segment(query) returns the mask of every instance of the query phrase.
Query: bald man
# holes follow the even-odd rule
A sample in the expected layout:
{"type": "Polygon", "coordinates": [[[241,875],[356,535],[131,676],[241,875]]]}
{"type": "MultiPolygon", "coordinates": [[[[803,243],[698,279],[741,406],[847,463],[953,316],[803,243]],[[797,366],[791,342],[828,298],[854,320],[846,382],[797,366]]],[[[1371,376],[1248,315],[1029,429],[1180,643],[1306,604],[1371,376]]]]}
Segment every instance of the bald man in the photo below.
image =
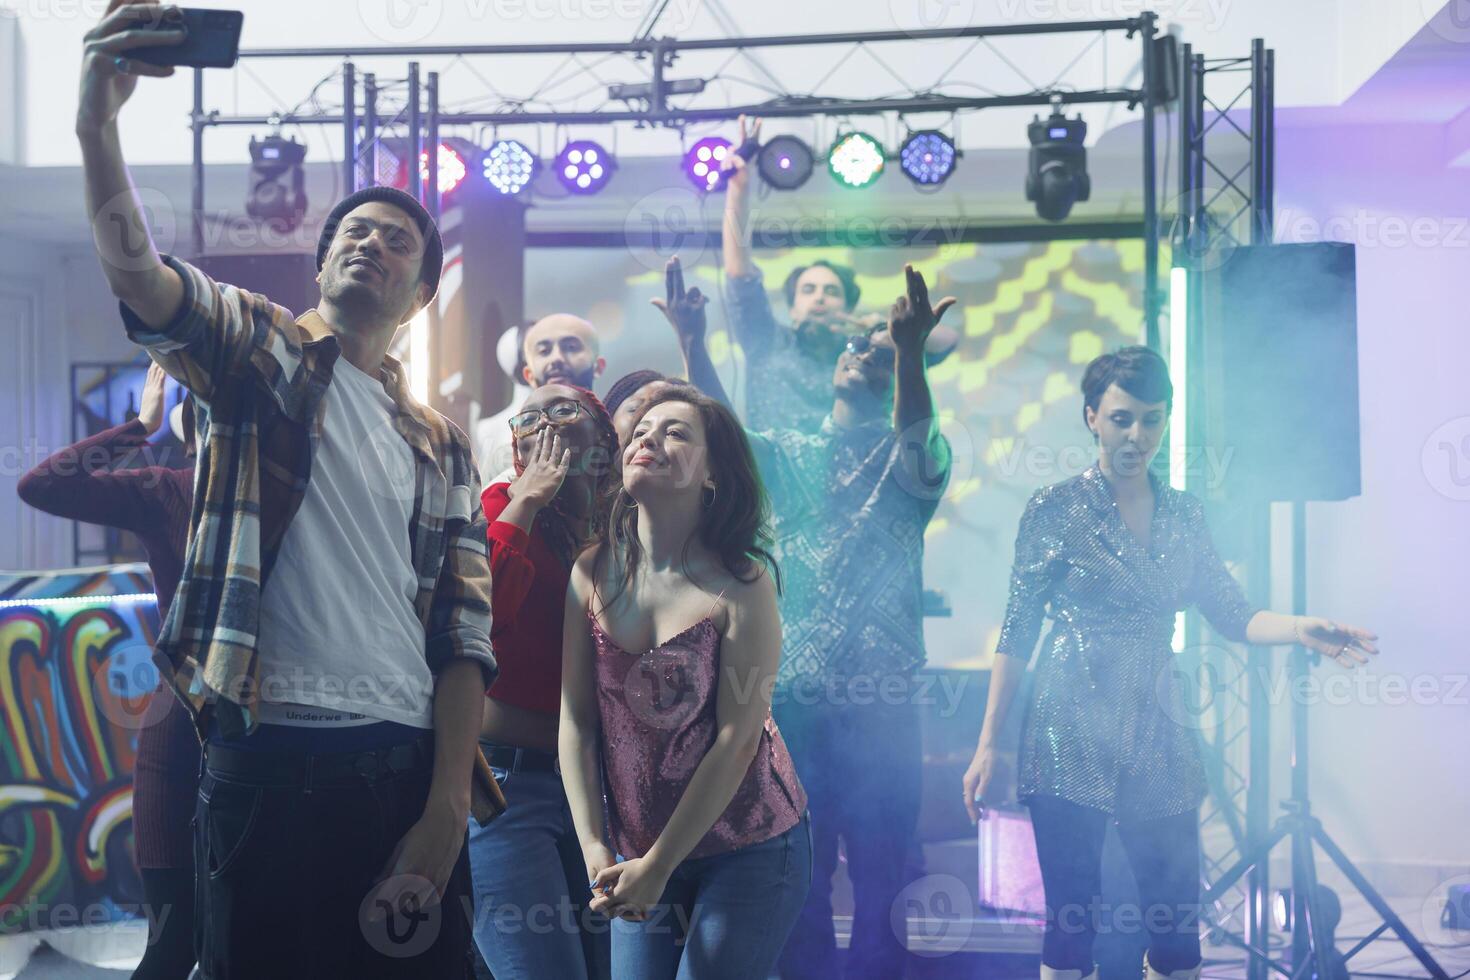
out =
{"type": "MultiPolygon", "coordinates": [[[[585,319],[566,313],[554,313],[541,318],[524,331],[520,352],[519,375],[512,373],[518,388],[512,403],[517,408],[525,393],[518,390],[522,381],[533,389],[548,384],[569,384],[591,390],[596,380],[605,370],[606,362],[600,355],[600,344],[596,328],[585,319]]],[[[510,472],[509,479],[514,479],[512,443],[505,413],[500,413],[477,424],[478,464],[481,473],[492,474],[486,485],[507,481],[506,472],[510,472]]]]}
{"type": "Polygon", "coordinates": [[[523,343],[524,379],[534,388],[550,383],[569,384],[591,390],[596,379],[604,372],[606,363],[599,353],[599,342],[595,327],[582,318],[567,313],[555,313],[537,320],[527,331],[523,343]]]}

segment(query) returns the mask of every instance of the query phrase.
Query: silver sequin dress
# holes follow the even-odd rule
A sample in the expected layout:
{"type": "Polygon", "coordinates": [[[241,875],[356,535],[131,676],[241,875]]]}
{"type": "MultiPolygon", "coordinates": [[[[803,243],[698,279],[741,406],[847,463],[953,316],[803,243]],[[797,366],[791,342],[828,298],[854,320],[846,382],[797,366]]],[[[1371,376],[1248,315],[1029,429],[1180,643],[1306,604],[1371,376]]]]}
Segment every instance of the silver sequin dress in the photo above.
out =
{"type": "Polygon", "coordinates": [[[1079,476],[1038,490],[1027,504],[1018,531],[1008,604],[997,653],[1029,659],[1046,618],[1052,626],[1041,645],[1032,697],[1024,723],[1018,782],[1019,797],[1051,796],[1111,813],[1120,819],[1143,820],[1172,816],[1198,807],[1207,791],[1198,746],[1197,717],[1183,700],[1171,645],[1176,611],[1195,604],[1222,637],[1241,642],[1254,611],[1214,549],[1198,498],[1162,484],[1151,475],[1156,500],[1149,552],[1127,527],[1115,503],[1111,486],[1095,464],[1079,476]]]}

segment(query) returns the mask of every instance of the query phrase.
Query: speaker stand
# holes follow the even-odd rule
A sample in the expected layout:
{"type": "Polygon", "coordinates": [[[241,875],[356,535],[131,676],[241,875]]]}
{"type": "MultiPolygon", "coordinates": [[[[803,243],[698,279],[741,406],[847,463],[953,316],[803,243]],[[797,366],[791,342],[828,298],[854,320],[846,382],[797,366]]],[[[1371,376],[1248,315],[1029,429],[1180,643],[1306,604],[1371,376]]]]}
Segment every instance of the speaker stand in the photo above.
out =
{"type": "MultiPolygon", "coordinates": [[[[1277,845],[1288,839],[1291,847],[1292,955],[1289,965],[1272,961],[1268,953],[1241,942],[1249,954],[1261,958],[1275,971],[1294,980],[1347,978],[1346,962],[1387,930],[1391,930],[1428,972],[1431,980],[1449,980],[1449,976],[1327,833],[1312,812],[1309,788],[1309,745],[1308,706],[1302,698],[1292,698],[1292,728],[1291,797],[1281,803],[1286,814],[1278,820],[1268,837],[1250,850],[1203,894],[1202,906],[1208,908],[1253,867],[1266,864],[1277,845]],[[1344,954],[1338,954],[1332,940],[1333,924],[1329,923],[1317,877],[1315,847],[1320,847],[1380,918],[1382,923],[1344,954]]],[[[1301,613],[1305,589],[1305,503],[1292,503],[1294,607],[1301,613]]],[[[1301,690],[1311,667],[1319,658],[1304,647],[1293,647],[1288,664],[1289,690],[1301,690]]]]}

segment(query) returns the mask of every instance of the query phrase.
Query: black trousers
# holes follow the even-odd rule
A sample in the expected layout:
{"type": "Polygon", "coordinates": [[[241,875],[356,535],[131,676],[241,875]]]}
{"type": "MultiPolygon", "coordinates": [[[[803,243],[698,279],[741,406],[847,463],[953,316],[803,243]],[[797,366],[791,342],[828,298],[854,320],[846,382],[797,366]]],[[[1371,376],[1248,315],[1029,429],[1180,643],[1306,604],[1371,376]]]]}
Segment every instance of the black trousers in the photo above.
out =
{"type": "Polygon", "coordinates": [[[193,868],[140,868],[149,925],[148,944],[142,960],[131,976],[131,980],[187,980],[195,964],[194,943],[195,921],[195,885],[193,868]]]}
{"type": "Polygon", "coordinates": [[[1157,820],[1116,822],[1116,826],[1138,887],[1139,904],[1105,906],[1102,897],[1102,856],[1105,834],[1113,816],[1103,811],[1051,797],[1028,798],[1047,906],[1042,963],[1053,968],[1089,972],[1094,965],[1093,947],[1100,929],[1146,931],[1149,963],[1162,973],[1191,968],[1201,962],[1199,931],[1200,867],[1199,817],[1196,810],[1157,820]]]}
{"type": "Polygon", "coordinates": [[[894,922],[894,910],[902,892],[913,878],[910,856],[918,820],[922,759],[918,711],[914,703],[889,703],[878,697],[865,700],[822,697],[812,704],[790,691],[772,709],[808,797],[813,846],[813,874],[809,895],[779,961],[783,980],[874,977],[888,980],[902,976],[907,955],[902,915],[894,922]],[[832,879],[837,867],[840,838],[855,901],[852,934],[845,961],[839,965],[832,916],[832,879]]]}
{"type": "Polygon", "coordinates": [[[432,738],[405,772],[370,762],[343,770],[342,757],[314,757],[324,763],[303,774],[300,755],[276,767],[269,759],[240,772],[241,752],[234,752],[230,772],[216,767],[214,746],[209,748],[199,790],[195,821],[197,926],[195,940],[204,980],[239,978],[464,978],[471,975],[470,942],[471,891],[468,858],[463,845],[440,904],[374,921],[368,917],[371,891],[395,847],[422,814],[431,778],[432,738]]]}

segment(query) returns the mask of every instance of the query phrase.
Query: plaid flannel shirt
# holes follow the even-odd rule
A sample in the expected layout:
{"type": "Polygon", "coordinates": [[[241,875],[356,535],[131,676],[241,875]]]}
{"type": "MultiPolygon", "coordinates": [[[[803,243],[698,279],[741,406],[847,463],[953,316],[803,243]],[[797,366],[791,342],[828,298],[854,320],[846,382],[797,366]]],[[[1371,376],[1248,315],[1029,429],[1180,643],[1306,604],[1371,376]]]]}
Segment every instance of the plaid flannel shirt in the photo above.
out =
{"type": "MultiPolygon", "coordinates": [[[[260,682],[257,645],[261,594],[290,522],[304,497],[324,419],[324,398],[340,348],[314,310],[299,318],[263,297],[216,281],[184,261],[166,255],[163,260],[184,279],[184,299],[172,322],[155,330],[122,306],[128,336],[195,396],[199,452],[191,526],[182,580],[158,640],[155,657],[204,733],[212,708],[225,738],[255,730],[260,682]]],[[[400,363],[386,357],[380,375],[396,408],[392,424],[415,453],[416,485],[408,529],[412,563],[419,583],[414,607],[425,630],[424,656],[434,674],[455,658],[471,658],[481,665],[487,689],[498,674],[490,642],[490,584],[486,527],[469,440],[455,425],[411,396],[400,363]]]]}

